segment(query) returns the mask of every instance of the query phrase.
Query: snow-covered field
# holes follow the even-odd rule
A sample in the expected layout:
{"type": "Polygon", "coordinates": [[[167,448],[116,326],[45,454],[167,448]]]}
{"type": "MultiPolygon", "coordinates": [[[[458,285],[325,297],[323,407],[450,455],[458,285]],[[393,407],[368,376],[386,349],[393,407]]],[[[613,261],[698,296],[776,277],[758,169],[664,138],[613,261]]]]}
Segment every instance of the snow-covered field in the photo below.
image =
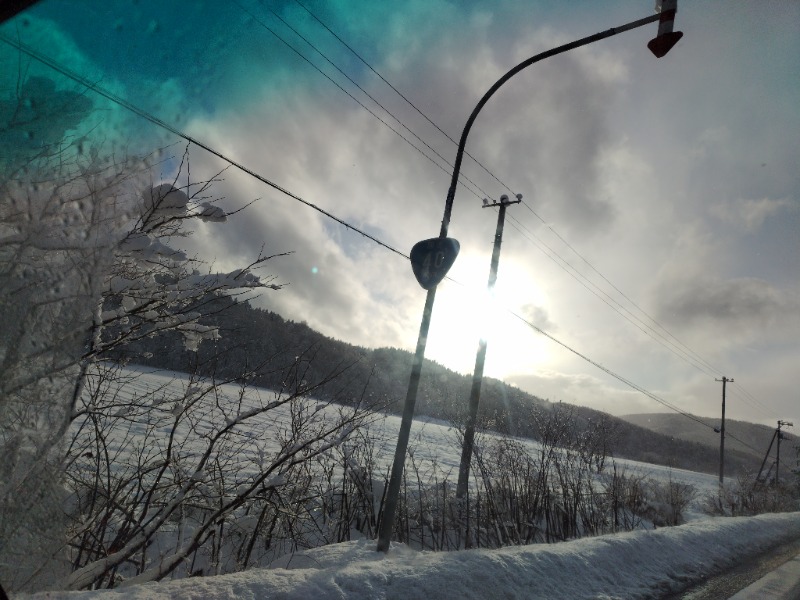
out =
{"type": "MultiPolygon", "coordinates": [[[[419,468],[425,472],[435,467],[445,474],[453,474],[457,477],[460,454],[456,431],[446,423],[424,417],[413,422],[409,445],[419,468]]],[[[122,403],[137,396],[149,396],[155,390],[160,390],[163,395],[160,404],[171,407],[171,399],[182,396],[186,388],[193,385],[188,376],[180,373],[158,371],[142,367],[126,369],[132,375],[142,375],[129,380],[119,395],[122,403]]],[[[665,480],[671,479],[694,485],[700,498],[717,490],[718,476],[618,458],[614,461],[620,466],[636,472],[650,478],[665,480]]],[[[383,472],[391,465],[401,420],[397,415],[385,415],[370,423],[370,432],[376,444],[376,462],[383,472]]],[[[289,418],[287,410],[282,407],[268,413],[273,427],[283,426],[289,418]]],[[[269,398],[272,392],[249,387],[247,400],[254,403],[256,399],[269,398]]],[[[233,385],[221,386],[221,390],[234,399],[241,389],[233,385]]],[[[538,442],[519,437],[518,441],[531,450],[539,449],[538,442]]],[[[688,517],[693,518],[695,512],[691,511],[688,517]]],[[[330,406],[324,410],[334,411],[330,406]]],[[[489,434],[482,434],[488,437],[494,437],[489,434]]]]}
{"type": "MultiPolygon", "coordinates": [[[[800,512],[747,518],[705,518],[696,508],[688,514],[690,522],[684,526],[631,532],[555,544],[453,552],[420,552],[396,543],[387,555],[377,553],[374,540],[361,540],[326,546],[279,558],[269,568],[213,577],[202,577],[87,592],[45,592],[30,597],[39,599],[64,597],[153,599],[170,598],[283,598],[287,599],[464,598],[658,598],[681,589],[689,582],[698,581],[772,545],[800,537],[800,512]]],[[[411,435],[415,461],[424,467],[456,472],[459,455],[455,431],[443,423],[417,422],[411,435]]],[[[717,487],[715,476],[620,460],[616,461],[654,478],[679,480],[697,486],[700,498],[717,487]]],[[[129,397],[163,385],[165,403],[169,408],[171,386],[178,390],[188,382],[182,375],[144,372],[131,382],[125,393],[129,397]]],[[[372,425],[379,465],[390,464],[400,419],[389,415],[372,425]]],[[[274,426],[280,426],[280,415],[269,414],[274,426]]],[[[231,385],[231,394],[239,389],[231,385]]]]}

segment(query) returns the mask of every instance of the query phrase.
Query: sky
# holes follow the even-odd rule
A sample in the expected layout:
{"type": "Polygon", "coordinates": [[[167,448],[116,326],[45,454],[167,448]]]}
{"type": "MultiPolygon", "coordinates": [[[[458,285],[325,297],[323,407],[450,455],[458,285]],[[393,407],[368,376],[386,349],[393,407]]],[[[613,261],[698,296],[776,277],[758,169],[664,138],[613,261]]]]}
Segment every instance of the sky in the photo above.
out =
{"type": "MultiPolygon", "coordinates": [[[[643,388],[672,407],[703,416],[719,416],[723,376],[728,378],[726,417],[775,425],[777,419],[800,422],[794,375],[800,360],[800,76],[800,4],[788,0],[683,2],[679,2],[676,26],[685,36],[667,56],[656,60],[645,46],[657,31],[654,23],[538,63],[513,77],[484,107],[471,131],[448,234],[460,241],[461,253],[437,292],[426,356],[461,373],[471,373],[480,336],[488,339],[486,373],[551,401],[562,400],[620,415],[671,410],[607,372],[643,388]],[[525,202],[508,207],[494,301],[485,295],[498,209],[482,207],[482,198],[519,193],[525,202]]],[[[652,1],[558,2],[404,0],[395,2],[293,0],[184,3],[45,0],[1,27],[8,34],[320,209],[407,255],[415,242],[438,235],[458,139],[472,109],[490,86],[516,63],[550,48],[653,14],[652,1]]],[[[287,286],[253,302],[335,338],[361,346],[415,348],[425,297],[406,259],[232,166],[227,168],[210,191],[228,211],[250,205],[223,224],[202,224],[182,246],[221,270],[246,265],[260,254],[292,253],[269,261],[267,271],[287,286]]],[[[157,180],[172,180],[186,144],[173,134],[83,89],[99,109],[89,136],[95,141],[125,141],[129,152],[149,152],[168,145],[157,180]]],[[[227,165],[194,144],[190,149],[192,182],[212,177],[227,165]]],[[[26,58],[17,64],[15,50],[0,42],[0,59],[55,79],[60,89],[82,90],[80,85],[26,58]]]]}
{"type": "MultiPolygon", "coordinates": [[[[278,558],[271,569],[253,569],[234,574],[178,580],[80,592],[43,592],[26,596],[32,600],[59,598],[147,600],[200,598],[220,600],[237,598],[334,599],[420,599],[457,596],[468,600],[486,597],[487,583],[502,590],[505,598],[607,598],[663,598],[667,593],[678,592],[728,570],[731,564],[746,564],[766,548],[774,548],[777,540],[795,540],[799,529],[796,512],[745,517],[706,519],[684,525],[548,544],[446,552],[419,552],[395,543],[386,555],[375,552],[374,540],[361,540],[329,545],[278,558]]],[[[742,598],[790,597],[800,574],[796,557],[743,590],[742,598]]],[[[722,591],[736,592],[735,580],[722,591]]]]}

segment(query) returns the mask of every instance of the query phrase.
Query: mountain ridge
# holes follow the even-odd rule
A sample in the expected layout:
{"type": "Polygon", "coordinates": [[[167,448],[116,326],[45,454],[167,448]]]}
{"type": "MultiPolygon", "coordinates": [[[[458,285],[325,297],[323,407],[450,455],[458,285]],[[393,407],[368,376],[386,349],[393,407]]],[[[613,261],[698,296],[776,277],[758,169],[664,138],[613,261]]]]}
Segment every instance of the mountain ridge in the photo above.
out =
{"type": "MultiPolygon", "coordinates": [[[[220,377],[237,377],[244,367],[263,363],[264,367],[248,377],[248,383],[262,387],[275,388],[285,385],[285,374],[301,365],[303,379],[310,381],[321,381],[340,371],[334,386],[319,390],[321,394],[331,393],[328,398],[367,398],[384,405],[388,413],[402,413],[414,353],[396,348],[364,348],[327,337],[302,323],[287,320],[275,313],[223,295],[204,301],[204,324],[218,326],[221,339],[204,342],[196,353],[186,351],[178,334],[167,334],[129,344],[117,358],[151,366],[220,377]]],[[[602,425],[613,432],[613,456],[709,473],[718,473],[719,449],[704,440],[686,439],[669,432],[659,432],[594,409],[568,403],[550,402],[497,379],[485,377],[482,386],[479,426],[502,434],[539,439],[535,410],[566,410],[573,418],[579,434],[602,425]]],[[[426,358],[423,368],[414,416],[441,419],[457,424],[463,422],[471,386],[471,376],[460,374],[426,358]]],[[[726,449],[726,473],[732,476],[759,468],[760,458],[753,450],[726,449]]]]}
{"type": "MultiPolygon", "coordinates": [[[[720,418],[696,417],[694,421],[673,413],[637,413],[619,416],[623,420],[658,433],[668,433],[681,439],[719,448],[720,441],[719,434],[720,418]]],[[[735,449],[759,457],[764,464],[765,471],[774,465],[774,458],[776,454],[776,446],[775,427],[733,419],[726,418],[725,423],[726,434],[725,445],[726,451],[735,449]]],[[[783,430],[781,434],[783,447],[787,449],[782,453],[781,464],[782,468],[795,463],[795,446],[798,441],[797,437],[783,430]]]]}

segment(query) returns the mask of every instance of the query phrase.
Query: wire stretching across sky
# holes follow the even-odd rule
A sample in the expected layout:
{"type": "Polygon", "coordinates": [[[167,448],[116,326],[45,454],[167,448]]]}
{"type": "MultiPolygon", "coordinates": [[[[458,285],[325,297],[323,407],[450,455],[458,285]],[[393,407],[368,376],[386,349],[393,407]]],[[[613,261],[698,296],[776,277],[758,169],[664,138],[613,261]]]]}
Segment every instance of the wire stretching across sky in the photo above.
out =
{"type": "Polygon", "coordinates": [[[623,318],[627,320],[638,329],[678,357],[705,374],[714,377],[715,373],[681,349],[647,324],[576,269],[514,217],[509,215],[509,225],[516,230],[529,242],[540,250],[557,265],[586,289],[593,294],[623,318]]]}
{"type": "MultiPolygon", "coordinates": [[[[264,29],[272,35],[334,85],[367,112],[446,174],[450,175],[454,166],[437,151],[415,133],[349,76],[313,44],[276,13],[270,9],[266,9],[319,54],[342,75],[378,106],[404,129],[430,150],[450,168],[450,171],[430,156],[349,92],[322,70],[308,58],[256,15],[238,2],[234,0],[234,3],[264,29]]],[[[476,197],[482,197],[474,188],[480,189],[484,196],[488,194],[482,190],[468,177],[462,176],[462,185],[476,197]]]]}
{"type": "MultiPolygon", "coordinates": [[[[351,46],[308,8],[298,0],[293,0],[317,22],[356,57],[363,64],[411,107],[415,111],[444,136],[453,144],[457,146],[459,143],[430,118],[378,71],[351,46]]],[[[465,149],[465,155],[484,170],[489,175],[502,186],[514,195],[517,194],[512,190],[482,163],[467,151],[465,149]]],[[[490,194],[483,192],[485,196],[489,196],[490,194]]],[[[464,176],[460,173],[460,177],[464,176]]]]}
{"type": "MultiPolygon", "coordinates": [[[[285,195],[311,208],[371,241],[408,260],[408,256],[377,238],[352,225],[344,220],[293,193],[262,175],[227,156],[209,145],[191,136],[89,80],[27,46],[0,33],[0,40],[15,48],[56,71],[146,120],[203,149],[227,163],[285,195]]],[[[602,365],[529,322],[512,311],[513,315],[538,332],[601,370],[614,377],[626,385],[680,414],[706,426],[711,427],[692,415],[681,410],[675,406],[602,365]]]]}
{"type": "Polygon", "coordinates": [[[402,252],[318,206],[306,200],[226,155],[207,144],[193,137],[102,87],[22,43],[8,37],[0,32],[0,40],[24,53],[87,88],[150,122],[203,149],[227,163],[285,195],[313,209],[327,217],[398,255],[408,260],[409,256],[402,252]]]}
{"type": "MultiPolygon", "coordinates": [[[[452,169],[454,165],[410,128],[363,87],[359,84],[342,69],[337,65],[312,42],[272,9],[265,7],[271,14],[302,40],[351,83],[410,134],[432,152],[447,165],[452,169]]],[[[477,189],[485,196],[490,194],[484,190],[474,181],[461,172],[459,178],[464,186],[477,197],[481,197],[473,188],[477,189]]],[[[316,70],[323,72],[309,61],[308,61],[316,70]]],[[[260,0],[261,4],[264,5],[264,1],[260,0]]],[[[253,17],[260,23],[256,17],[253,17]]],[[[273,34],[275,33],[270,29],[273,34]]]]}
{"type": "MultiPolygon", "coordinates": [[[[697,423],[710,430],[715,431],[713,426],[688,412],[682,410],[676,406],[615,372],[561,341],[513,311],[508,311],[515,317],[521,321],[529,327],[575,355],[633,389],[675,412],[697,423]]],[[[759,454],[759,450],[726,431],[726,437],[735,440],[745,447],[759,454]]]]}
{"type": "MultiPolygon", "coordinates": [[[[678,357],[707,375],[714,377],[720,375],[721,371],[711,365],[701,356],[681,341],[637,304],[604,275],[523,200],[527,209],[574,254],[614,290],[618,294],[646,318],[647,322],[635,314],[575,268],[555,250],[540,240],[547,250],[537,247],[586,288],[632,324],[678,357]]],[[[449,135],[391,83],[338,34],[299,0],[293,0],[297,4],[420,115],[451,142],[457,144],[455,140],[449,135]]],[[[329,63],[384,110],[399,122],[394,115],[379,103],[308,40],[271,9],[271,13],[307,43],[329,63]]],[[[514,193],[510,186],[501,180],[474,157],[467,153],[470,158],[508,191],[514,193]]],[[[433,148],[402,123],[404,128],[432,150],[433,148]]],[[[520,227],[531,233],[521,222],[517,221],[520,227]]],[[[478,187],[485,197],[491,195],[478,187]]],[[[434,150],[437,156],[442,158],[440,154],[434,150]]]]}
{"type": "MultiPolygon", "coordinates": [[[[593,271],[596,273],[621,296],[657,327],[655,329],[649,326],[647,327],[651,329],[671,345],[681,348],[681,351],[691,356],[691,361],[696,361],[717,375],[721,374],[721,371],[713,366],[705,360],[696,352],[690,348],[676,337],[658,321],[644,310],[604,275],[587,259],[579,252],[533,209],[527,202],[523,201],[523,205],[556,237],[574,254],[593,271]],[[667,340],[656,329],[664,332],[674,343],[667,340]]],[[[626,309],[625,310],[634,318],[638,321],[643,323],[644,322],[626,309]]]]}

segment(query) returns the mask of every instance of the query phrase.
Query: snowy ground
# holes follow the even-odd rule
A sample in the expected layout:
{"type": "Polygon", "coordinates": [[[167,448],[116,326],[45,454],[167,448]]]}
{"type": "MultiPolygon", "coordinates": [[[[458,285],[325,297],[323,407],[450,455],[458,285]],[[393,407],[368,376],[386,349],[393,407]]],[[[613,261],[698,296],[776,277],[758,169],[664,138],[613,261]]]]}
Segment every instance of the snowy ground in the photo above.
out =
{"type": "MultiPolygon", "coordinates": [[[[409,446],[420,469],[424,472],[434,468],[445,474],[449,473],[457,477],[461,451],[456,431],[445,422],[423,417],[412,424],[409,446]]],[[[144,367],[130,367],[125,370],[131,375],[142,375],[126,382],[124,389],[118,394],[125,400],[138,396],[147,396],[157,389],[164,394],[160,404],[170,405],[170,397],[181,397],[185,388],[194,385],[186,374],[156,370],[144,367]]],[[[654,479],[668,480],[669,478],[694,485],[700,498],[717,490],[718,476],[618,458],[614,459],[618,466],[654,479]]],[[[370,432],[376,442],[376,462],[383,471],[387,470],[392,461],[401,420],[397,415],[385,415],[370,424],[370,432]]],[[[281,426],[290,419],[284,407],[268,413],[273,427],[281,426]]],[[[269,397],[271,392],[257,388],[249,388],[245,402],[254,402],[258,396],[269,397]]],[[[237,385],[223,385],[220,389],[221,394],[227,394],[229,398],[236,398],[240,390],[237,385]]],[[[538,449],[538,442],[519,437],[520,442],[531,450],[538,449]]],[[[693,518],[694,512],[690,510],[689,518],[693,518]]],[[[492,434],[483,434],[490,438],[492,434]]],[[[253,407],[246,404],[245,408],[253,407]]]]}
{"type": "Polygon", "coordinates": [[[495,598],[515,599],[660,598],[704,578],[771,545],[800,536],[800,512],[747,518],[718,518],[692,522],[684,526],[590,538],[558,544],[443,553],[417,552],[396,544],[386,556],[376,553],[374,541],[365,540],[327,546],[282,559],[274,568],[252,570],[236,574],[141,585],[101,591],[39,594],[27,597],[38,600],[49,598],[173,600],[188,599],[247,599],[264,598],[290,600],[377,599],[430,600],[440,598],[478,599],[495,598]]]}
{"type": "MultiPolygon", "coordinates": [[[[678,591],[691,582],[699,581],[771,546],[800,537],[800,513],[743,518],[706,518],[696,509],[689,512],[690,523],[682,526],[588,538],[558,544],[442,553],[420,552],[396,543],[386,556],[376,552],[374,540],[361,540],[317,548],[278,559],[267,569],[252,569],[244,573],[152,583],[91,592],[44,592],[24,598],[128,598],[132,599],[203,598],[359,599],[514,598],[659,598],[678,591]]],[[[417,422],[412,433],[415,460],[448,472],[457,470],[458,454],[455,432],[444,423],[417,422]]],[[[714,476],[619,460],[649,477],[665,479],[671,477],[697,486],[699,498],[716,489],[717,480],[714,476]]],[[[400,418],[389,416],[373,425],[381,462],[390,462],[400,418]]],[[[188,384],[182,376],[169,373],[148,374],[130,383],[127,394],[143,393],[155,386],[188,384]]]]}

